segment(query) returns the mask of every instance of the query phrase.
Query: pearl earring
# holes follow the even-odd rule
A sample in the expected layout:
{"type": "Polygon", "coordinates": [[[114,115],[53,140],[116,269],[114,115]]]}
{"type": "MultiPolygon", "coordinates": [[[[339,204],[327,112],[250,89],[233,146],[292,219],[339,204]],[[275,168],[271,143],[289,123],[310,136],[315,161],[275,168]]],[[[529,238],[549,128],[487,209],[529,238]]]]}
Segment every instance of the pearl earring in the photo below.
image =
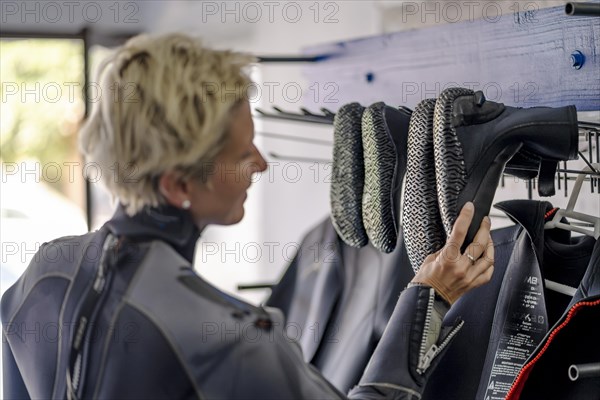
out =
{"type": "Polygon", "coordinates": [[[187,210],[191,207],[191,203],[190,200],[184,200],[182,203],[182,208],[186,210],[187,210]]]}

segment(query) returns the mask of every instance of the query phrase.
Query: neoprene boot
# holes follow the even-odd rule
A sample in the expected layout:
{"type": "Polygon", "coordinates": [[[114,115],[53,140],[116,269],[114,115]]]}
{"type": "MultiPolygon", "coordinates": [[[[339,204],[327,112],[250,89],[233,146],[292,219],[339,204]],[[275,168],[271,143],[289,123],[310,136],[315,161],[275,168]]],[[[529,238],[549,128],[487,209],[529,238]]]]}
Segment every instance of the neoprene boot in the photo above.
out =
{"type": "Polygon", "coordinates": [[[350,103],[341,107],[336,114],[334,121],[334,136],[332,178],[330,190],[331,218],[333,226],[341,239],[351,247],[364,247],[369,241],[363,224],[362,205],[364,178],[363,146],[362,139],[362,116],[365,108],[357,103],[350,103]]]}
{"type": "Polygon", "coordinates": [[[378,102],[367,108],[362,116],[362,131],[365,173],[365,180],[362,200],[363,223],[370,241],[374,247],[385,253],[391,253],[396,247],[400,222],[400,202],[402,179],[406,170],[408,128],[411,114],[407,109],[399,109],[386,105],[382,102],[378,102]]]}
{"type": "Polygon", "coordinates": [[[578,151],[578,130],[576,108],[572,106],[555,108],[537,107],[528,109],[507,107],[500,103],[486,101],[483,93],[461,88],[452,88],[444,91],[437,100],[434,115],[434,147],[436,178],[439,208],[446,233],[448,236],[462,206],[468,201],[473,201],[475,205],[475,215],[467,235],[463,248],[472,241],[484,216],[488,214],[500,178],[507,163],[519,150],[524,149],[545,160],[556,161],[576,159],[578,151]]]}
{"type": "Polygon", "coordinates": [[[408,136],[408,149],[407,164],[402,195],[402,222],[405,244],[410,262],[416,273],[427,256],[442,248],[445,243],[446,236],[439,212],[436,184],[433,138],[433,118],[436,101],[435,99],[427,99],[420,102],[414,110],[410,122],[408,136]]]}

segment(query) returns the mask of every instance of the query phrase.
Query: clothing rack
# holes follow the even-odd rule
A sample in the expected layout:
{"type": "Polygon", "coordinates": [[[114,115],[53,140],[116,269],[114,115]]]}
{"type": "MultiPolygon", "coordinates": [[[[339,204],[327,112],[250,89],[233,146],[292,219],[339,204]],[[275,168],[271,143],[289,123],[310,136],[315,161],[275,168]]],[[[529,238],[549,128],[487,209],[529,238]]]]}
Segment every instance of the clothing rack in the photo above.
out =
{"type": "MultiPolygon", "coordinates": [[[[268,111],[258,108],[255,109],[259,117],[263,118],[326,125],[332,125],[336,114],[327,108],[320,108],[321,114],[315,113],[310,111],[305,108],[300,108],[301,113],[286,111],[278,107],[273,106],[273,111],[268,111]]],[[[589,167],[590,164],[600,162],[600,123],[581,121],[578,122],[580,139],[588,144],[587,155],[580,151],[579,155],[589,167]]],[[[577,179],[572,177],[568,177],[567,174],[586,174],[593,177],[586,179],[592,181],[592,190],[598,187],[598,179],[594,178],[595,176],[600,178],[600,171],[593,170],[591,173],[567,168],[565,161],[562,168],[557,169],[558,188],[561,189],[561,180],[565,180],[565,192],[567,189],[566,181],[577,179]],[[560,174],[564,174],[563,178],[560,174]]],[[[259,135],[293,141],[302,142],[308,142],[319,145],[332,145],[331,141],[316,139],[312,139],[288,136],[276,133],[258,132],[259,135]]],[[[291,161],[306,162],[329,163],[330,160],[288,156],[276,153],[269,153],[273,158],[291,161]]],[[[525,167],[513,168],[525,171],[533,171],[525,167]]],[[[397,107],[406,111],[411,112],[409,108],[402,106],[397,107]]]]}
{"type": "Polygon", "coordinates": [[[285,111],[277,107],[273,106],[274,112],[265,111],[259,108],[255,109],[259,116],[266,118],[286,120],[289,121],[295,121],[309,123],[332,125],[336,114],[325,108],[321,108],[322,114],[315,114],[304,108],[301,108],[302,114],[285,111]]]}

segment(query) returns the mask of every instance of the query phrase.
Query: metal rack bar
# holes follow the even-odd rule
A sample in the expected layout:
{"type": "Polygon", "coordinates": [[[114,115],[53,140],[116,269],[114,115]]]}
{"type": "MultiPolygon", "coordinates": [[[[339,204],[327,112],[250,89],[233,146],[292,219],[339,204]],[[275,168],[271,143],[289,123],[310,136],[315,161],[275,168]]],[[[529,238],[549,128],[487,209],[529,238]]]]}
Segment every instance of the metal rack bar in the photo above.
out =
{"type": "Polygon", "coordinates": [[[584,2],[568,2],[565,6],[565,13],[570,16],[591,16],[600,17],[600,3],[584,2]]]}

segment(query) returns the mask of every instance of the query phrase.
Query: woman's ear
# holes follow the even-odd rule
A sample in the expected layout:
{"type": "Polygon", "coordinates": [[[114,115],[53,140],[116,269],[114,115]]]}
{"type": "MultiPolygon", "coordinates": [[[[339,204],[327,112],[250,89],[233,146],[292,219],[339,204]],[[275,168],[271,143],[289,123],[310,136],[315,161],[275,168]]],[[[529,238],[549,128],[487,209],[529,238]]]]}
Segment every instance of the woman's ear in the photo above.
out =
{"type": "Polygon", "coordinates": [[[188,192],[188,186],[186,181],[182,179],[181,173],[174,170],[168,170],[163,172],[159,179],[158,184],[159,191],[163,195],[167,202],[167,203],[176,207],[186,209],[190,207],[190,195],[188,192]]]}

